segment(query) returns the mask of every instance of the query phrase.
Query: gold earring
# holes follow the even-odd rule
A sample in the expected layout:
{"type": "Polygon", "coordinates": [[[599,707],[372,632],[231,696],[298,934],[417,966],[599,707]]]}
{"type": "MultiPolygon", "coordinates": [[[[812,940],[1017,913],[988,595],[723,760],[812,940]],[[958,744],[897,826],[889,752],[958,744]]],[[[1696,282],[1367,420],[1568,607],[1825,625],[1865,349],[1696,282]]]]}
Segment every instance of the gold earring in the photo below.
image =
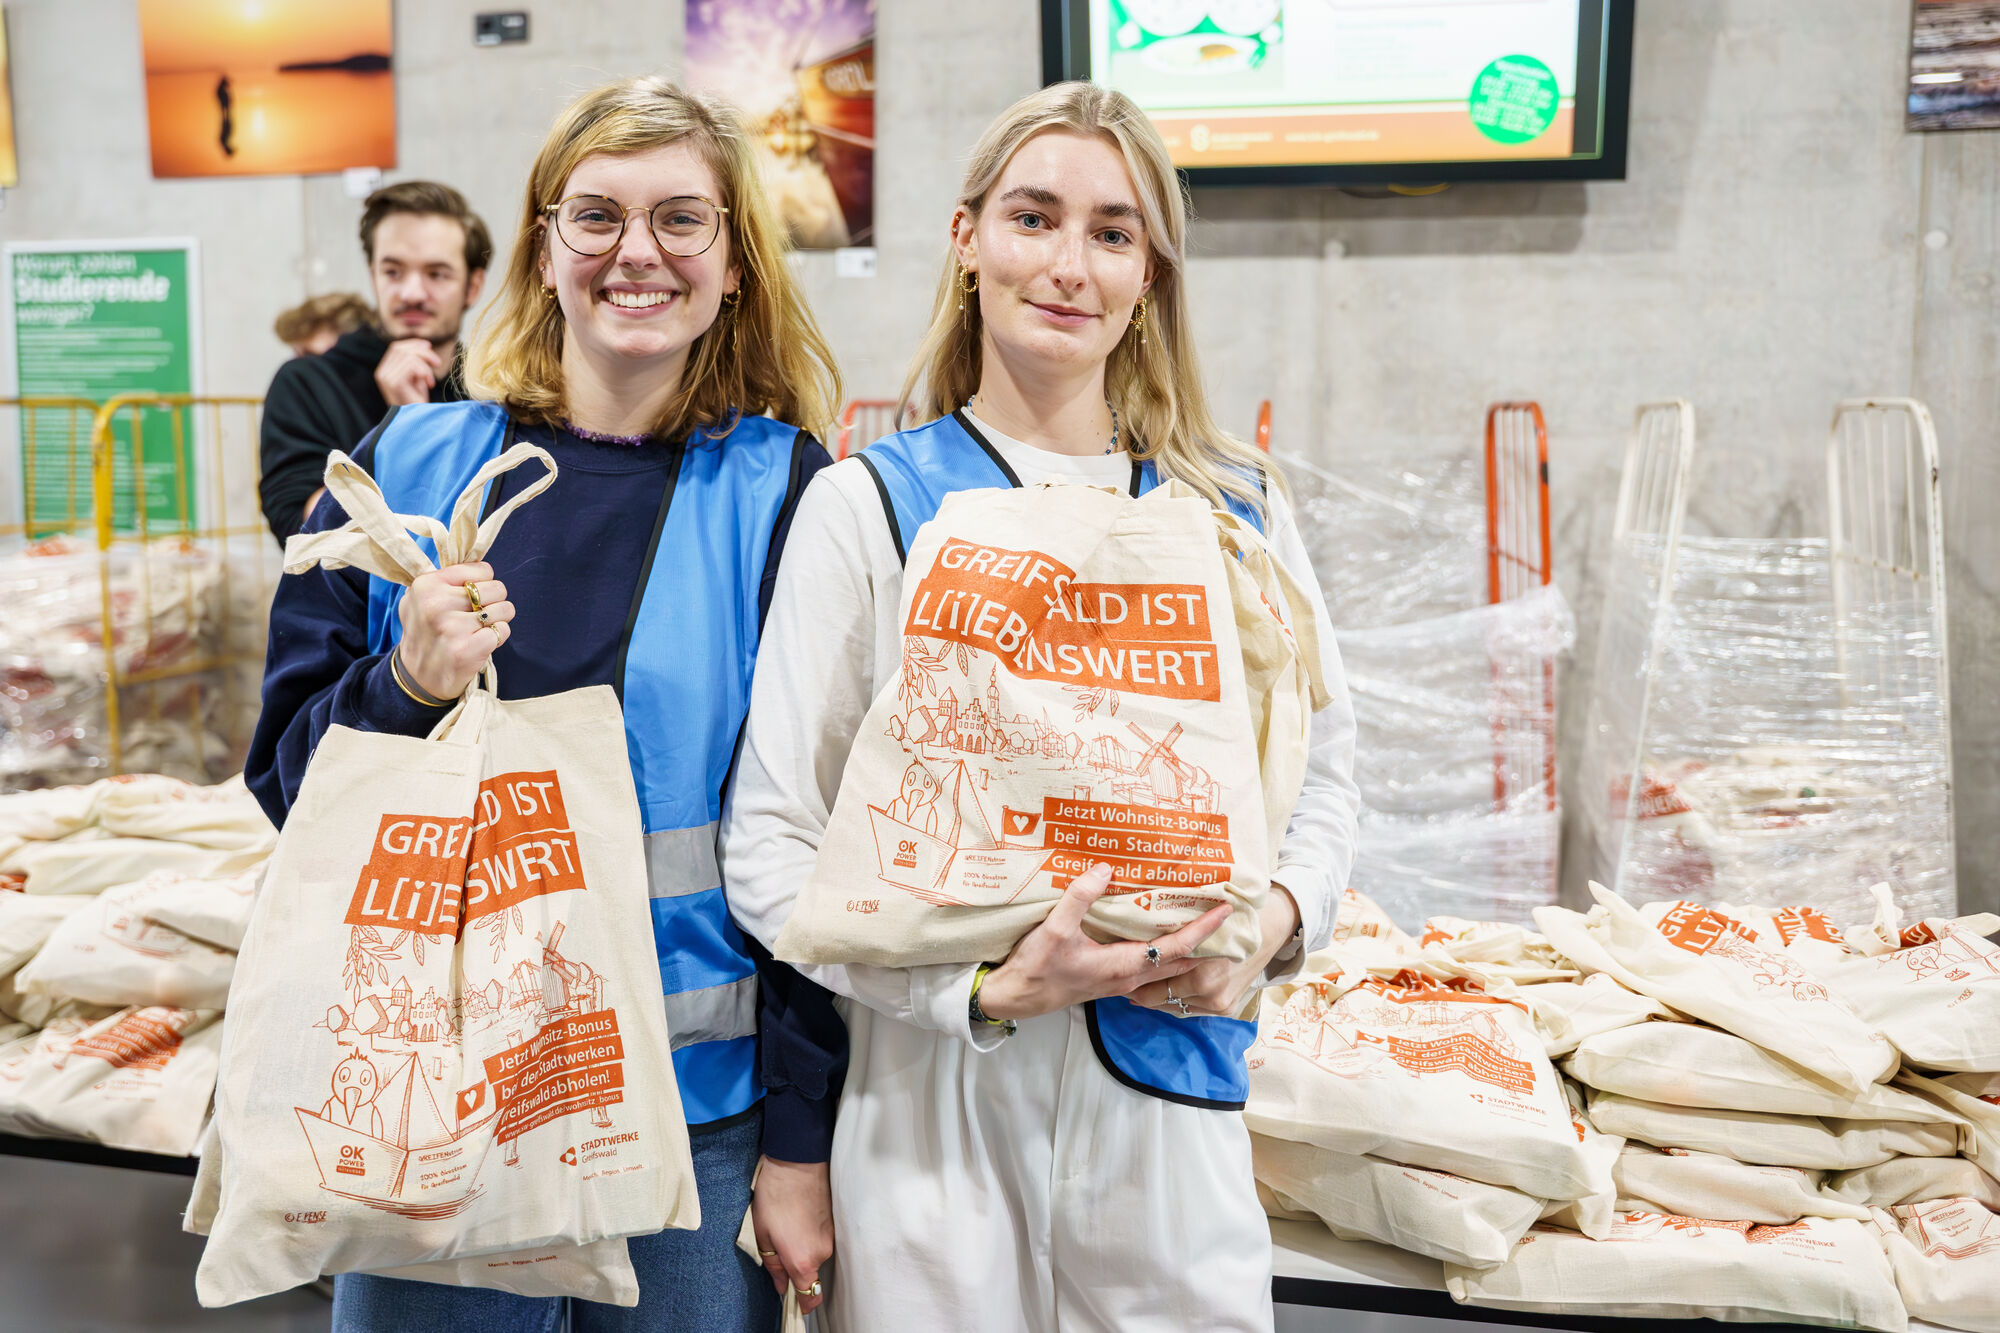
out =
{"type": "Polygon", "coordinates": [[[1145,340],[1144,328],[1146,317],[1146,297],[1142,294],[1138,300],[1134,315],[1131,320],[1131,327],[1139,332],[1139,341],[1143,347],[1145,340]]]}
{"type": "Polygon", "coordinates": [[[551,285],[547,285],[542,288],[542,295],[544,299],[553,302],[557,295],[555,287],[551,285]]]}
{"type": "Polygon", "coordinates": [[[976,293],[978,286],[978,275],[976,271],[961,268],[959,278],[959,284],[960,295],[958,307],[962,313],[965,309],[965,297],[976,293]]]}
{"type": "Polygon", "coordinates": [[[725,293],[721,299],[721,304],[724,308],[733,312],[741,303],[741,292],[737,292],[725,293]]]}

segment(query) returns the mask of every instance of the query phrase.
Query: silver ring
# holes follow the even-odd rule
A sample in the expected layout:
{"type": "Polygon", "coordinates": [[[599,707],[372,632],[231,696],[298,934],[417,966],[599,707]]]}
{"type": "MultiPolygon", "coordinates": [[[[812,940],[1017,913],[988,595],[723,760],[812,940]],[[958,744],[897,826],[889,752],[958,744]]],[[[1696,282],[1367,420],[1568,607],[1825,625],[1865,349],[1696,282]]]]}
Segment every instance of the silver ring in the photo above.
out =
{"type": "Polygon", "coordinates": [[[1162,960],[1162,955],[1157,945],[1150,944],[1146,947],[1145,954],[1148,962],[1155,968],[1160,967],[1162,960]]]}
{"type": "Polygon", "coordinates": [[[1185,1018],[1190,1016],[1190,1012],[1186,1000],[1178,997],[1170,997],[1171,1001],[1177,1008],[1181,1016],[1185,1018]]]}

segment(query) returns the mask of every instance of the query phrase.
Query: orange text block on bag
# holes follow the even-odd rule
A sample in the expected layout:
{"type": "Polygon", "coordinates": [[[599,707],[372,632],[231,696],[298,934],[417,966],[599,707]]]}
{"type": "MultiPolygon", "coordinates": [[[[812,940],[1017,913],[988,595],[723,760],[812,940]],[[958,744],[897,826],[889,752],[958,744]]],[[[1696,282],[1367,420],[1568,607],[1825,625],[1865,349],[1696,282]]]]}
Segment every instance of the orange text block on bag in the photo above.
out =
{"type": "Polygon", "coordinates": [[[555,771],[506,773],[481,783],[472,819],[384,814],[344,919],[350,925],[455,936],[463,925],[536,896],[587,888],[555,771]]]}
{"type": "Polygon", "coordinates": [[[914,592],[903,633],[958,643],[995,654],[1015,676],[1178,699],[1220,700],[1220,682],[1206,589],[1194,584],[1083,583],[1069,567],[1044,554],[948,540],[914,592]]]}

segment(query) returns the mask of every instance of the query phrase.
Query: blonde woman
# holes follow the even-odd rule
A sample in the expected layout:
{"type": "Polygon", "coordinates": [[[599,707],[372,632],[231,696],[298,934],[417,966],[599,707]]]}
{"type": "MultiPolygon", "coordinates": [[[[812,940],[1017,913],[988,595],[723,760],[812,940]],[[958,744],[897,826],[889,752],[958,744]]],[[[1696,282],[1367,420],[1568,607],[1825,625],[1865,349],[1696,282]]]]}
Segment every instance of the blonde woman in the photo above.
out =
{"type": "MultiPolygon", "coordinates": [[[[842,1256],[830,1295],[840,1327],[871,1330],[1269,1329],[1270,1252],[1240,1113],[1253,1025],[1235,1018],[1250,990],[1288,973],[1327,936],[1352,857],[1357,799],[1351,776],[1353,718],[1332,647],[1324,667],[1335,701],[1314,719],[1310,776],[1275,865],[1260,950],[1243,965],[1184,956],[1219,923],[1219,911],[1155,943],[1094,944],[1079,923],[1109,879],[1102,867],[1080,876],[1045,922],[1004,957],[980,966],[806,969],[847,997],[852,1059],[833,1148],[834,1205],[842,1256]]],[[[1176,477],[1263,527],[1289,569],[1312,586],[1304,546],[1264,460],[1215,425],[1196,364],[1184,286],[1186,207],[1159,135],[1125,96],[1084,84],[1062,84],[1031,95],[1006,112],[977,144],[951,224],[951,248],[929,329],[903,397],[923,422],[824,472],[802,500],[766,632],[738,774],[724,822],[725,881],[739,920],[769,943],[813,867],[850,747],[872,698],[900,667],[902,552],[950,491],[1061,479],[1140,490],[1176,477]]]]}
{"type": "MultiPolygon", "coordinates": [[[[286,577],[274,603],[262,716],[248,765],[249,781],[273,819],[283,822],[319,739],[330,725],[425,735],[490,660],[506,698],[530,697],[608,682],[623,699],[629,757],[646,832],[653,928],[700,1193],[702,1228],[632,1240],[642,1298],[631,1310],[354,1275],[337,1279],[333,1327],[344,1332],[439,1328],[621,1330],[678,1333],[776,1328],[776,1294],[789,1281],[815,1302],[818,1266],[832,1250],[825,1163],[845,1046],[830,998],[747,942],[728,914],[713,842],[723,786],[743,721],[762,614],[799,493],[828,457],[810,432],[829,423],[840,387],[825,345],[792,280],[744,131],[731,112],[658,79],[633,79],[586,94],[559,117],[535,163],[498,306],[470,347],[467,379],[476,401],[397,408],[355,451],[398,513],[443,516],[477,468],[520,440],[548,449],[560,471],[553,487],[513,517],[487,563],[447,567],[403,590],[350,569],[286,577]],[[733,1246],[762,1154],[755,1213],[767,1274],[733,1246]]],[[[529,466],[496,481],[488,506],[500,504],[541,474],[529,466]]],[[[307,532],[346,521],[330,497],[315,508],[307,532]]]]}

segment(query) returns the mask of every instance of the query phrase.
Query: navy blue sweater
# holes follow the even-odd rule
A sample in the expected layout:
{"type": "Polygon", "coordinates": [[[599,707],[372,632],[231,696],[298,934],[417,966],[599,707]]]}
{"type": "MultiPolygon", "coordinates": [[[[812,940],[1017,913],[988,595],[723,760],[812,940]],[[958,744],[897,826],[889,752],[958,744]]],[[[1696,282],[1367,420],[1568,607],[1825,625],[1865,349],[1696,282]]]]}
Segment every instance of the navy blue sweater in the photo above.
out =
{"type": "MultiPolygon", "coordinates": [[[[547,448],[559,472],[549,490],[514,513],[487,559],[517,609],[511,635],[494,657],[502,698],[531,698],[596,684],[611,684],[664,491],[681,459],[677,448],[599,444],[548,428],[519,425],[514,438],[547,448]]],[[[274,822],[282,827],[319,739],[331,725],[391,734],[425,736],[444,714],[415,702],[395,683],[385,655],[370,654],[367,639],[367,574],[353,568],[283,577],[273,603],[261,714],[246,764],[246,781],[274,822]]],[[[793,1162],[824,1162],[829,1154],[834,1113],[847,1062],[846,1032],[828,992],[770,957],[746,934],[760,972],[759,1067],[766,1090],[763,1142],[766,1155],[793,1162]]],[[[809,477],[831,461],[814,441],[802,451],[789,502],[776,524],[759,599],[760,616],[767,608],[796,499],[809,477]]],[[[314,532],[341,526],[348,517],[331,495],[321,499],[301,531],[314,532]]],[[[500,504],[544,474],[531,464],[504,475],[488,506],[500,504]]],[[[380,425],[352,451],[357,464],[370,472],[380,425]]]]}

